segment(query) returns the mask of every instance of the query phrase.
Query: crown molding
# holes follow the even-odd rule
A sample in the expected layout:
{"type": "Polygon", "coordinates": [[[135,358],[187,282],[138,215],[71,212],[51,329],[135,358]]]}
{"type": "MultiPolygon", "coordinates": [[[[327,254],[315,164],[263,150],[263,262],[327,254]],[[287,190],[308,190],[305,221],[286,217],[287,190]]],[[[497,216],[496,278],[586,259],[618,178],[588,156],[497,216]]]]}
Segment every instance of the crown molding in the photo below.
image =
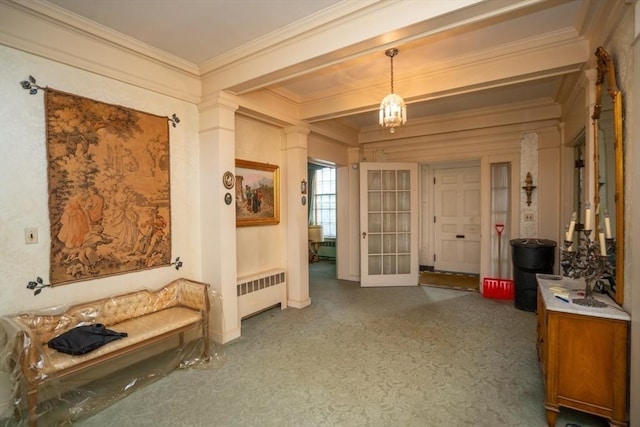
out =
{"type": "Polygon", "coordinates": [[[45,2],[34,0],[0,0],[0,44],[54,61],[166,95],[193,103],[199,103],[201,96],[201,84],[195,68],[182,61],[121,35],[71,14],[45,2]]]}
{"type": "Polygon", "coordinates": [[[543,120],[534,122],[459,131],[445,134],[417,136],[405,139],[381,141],[364,145],[365,154],[383,151],[388,161],[435,162],[465,161],[480,158],[484,156],[491,156],[520,153],[520,142],[524,135],[533,132],[537,133],[545,129],[557,128],[557,120],[543,120]]]}
{"type": "MultiPolygon", "coordinates": [[[[503,49],[495,49],[470,57],[460,57],[450,61],[423,69],[419,72],[415,71],[411,75],[395,81],[397,87],[403,87],[402,96],[409,105],[415,102],[426,101],[452,95],[460,94],[519,83],[541,78],[578,72],[590,54],[588,41],[583,38],[553,40],[543,36],[539,40],[543,45],[535,45],[529,40],[527,50],[518,51],[514,43],[503,49]]],[[[382,83],[364,82],[360,88],[341,93],[337,96],[326,96],[301,103],[301,119],[316,121],[335,118],[348,114],[372,111],[378,108],[380,100],[388,91],[388,82],[382,83]]]]}
{"type": "MultiPolygon", "coordinates": [[[[221,57],[201,68],[202,77],[211,80],[211,90],[224,89],[240,94],[266,87],[284,79],[311,72],[342,61],[359,57],[380,49],[382,44],[388,44],[417,37],[433,24],[433,20],[444,17],[438,21],[438,25],[458,25],[450,23],[458,12],[468,14],[470,8],[488,8],[485,2],[477,0],[459,0],[455,2],[419,3],[395,0],[371,0],[364,2],[341,2],[331,9],[332,15],[324,21],[316,17],[311,29],[294,35],[284,33],[280,39],[271,40],[267,43],[262,39],[233,52],[233,56],[221,57]]],[[[492,6],[499,14],[502,9],[492,6]]],[[[429,31],[434,32],[440,31],[439,27],[429,31]]],[[[532,2],[520,0],[519,4],[532,2]]]]}
{"type": "Polygon", "coordinates": [[[307,123],[299,119],[299,109],[297,104],[270,91],[262,91],[258,92],[237,96],[240,108],[244,115],[252,116],[261,120],[281,127],[300,126],[308,126],[307,123]]]}
{"type": "Polygon", "coordinates": [[[51,3],[40,0],[2,0],[2,2],[13,3],[26,12],[36,14],[50,21],[68,28],[74,31],[136,53],[193,75],[198,75],[198,69],[196,65],[185,60],[154,47],[76,14],[51,3]]]}
{"type": "MultiPolygon", "coordinates": [[[[550,54],[550,50],[559,50],[574,49],[584,43],[585,39],[577,37],[575,30],[563,29],[525,39],[507,43],[487,49],[474,51],[474,52],[454,57],[449,57],[445,60],[439,60],[429,57],[429,61],[422,61],[420,65],[409,68],[403,65],[402,70],[397,70],[394,79],[396,86],[405,87],[411,87],[416,80],[424,79],[426,75],[436,75],[440,73],[448,73],[456,69],[481,65],[511,57],[516,57],[518,62],[523,62],[523,58],[530,52],[534,53],[540,49],[544,49],[544,55],[550,54]]],[[[269,88],[301,104],[306,103],[320,102],[346,96],[353,97],[354,87],[337,86],[333,89],[324,90],[321,97],[298,95],[281,87],[269,88]]],[[[386,74],[382,80],[378,77],[358,80],[359,85],[364,93],[370,93],[373,87],[381,93],[387,93],[389,84],[386,74]]]]}
{"type": "MultiPolygon", "coordinates": [[[[618,29],[618,25],[624,14],[632,6],[624,1],[603,1],[591,0],[595,7],[589,9],[591,13],[589,21],[591,25],[586,29],[590,35],[591,50],[594,52],[598,46],[606,45],[609,41],[613,33],[618,29]]],[[[596,67],[596,59],[594,55],[588,66],[596,67]]]]}
{"type": "Polygon", "coordinates": [[[308,37],[316,32],[322,32],[324,27],[331,27],[345,16],[349,16],[364,9],[381,7],[380,0],[360,0],[356,2],[343,2],[335,4],[262,37],[256,39],[237,48],[202,63],[199,68],[203,75],[229,66],[251,56],[260,54],[284,43],[290,43],[295,39],[308,37]]]}
{"type": "Polygon", "coordinates": [[[550,99],[544,98],[526,102],[507,104],[496,107],[483,108],[448,114],[441,115],[415,120],[406,125],[399,127],[390,139],[390,133],[376,125],[361,129],[359,141],[362,145],[394,139],[401,139],[446,134],[474,129],[482,129],[549,120],[559,120],[561,112],[561,107],[550,99]]]}
{"type": "Polygon", "coordinates": [[[309,125],[313,134],[317,134],[336,142],[352,147],[359,147],[358,136],[358,131],[351,127],[338,122],[332,122],[331,124],[325,123],[309,125]]]}

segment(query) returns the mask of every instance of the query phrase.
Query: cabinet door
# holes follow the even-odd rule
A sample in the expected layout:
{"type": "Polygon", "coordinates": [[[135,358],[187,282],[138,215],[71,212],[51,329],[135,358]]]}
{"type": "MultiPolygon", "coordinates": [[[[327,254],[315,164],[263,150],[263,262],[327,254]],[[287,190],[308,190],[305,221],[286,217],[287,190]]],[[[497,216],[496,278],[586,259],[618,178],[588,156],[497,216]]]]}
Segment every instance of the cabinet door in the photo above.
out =
{"type": "MultiPolygon", "coordinates": [[[[545,393],[545,405],[549,425],[554,425],[560,407],[567,407],[601,416],[610,420],[611,425],[627,425],[628,418],[627,403],[628,378],[629,324],[627,320],[601,316],[571,313],[548,308],[553,302],[547,305],[542,293],[538,292],[538,353],[543,373],[545,393]]],[[[544,297],[554,298],[545,293],[544,297]]]]}
{"type": "Polygon", "coordinates": [[[626,380],[618,381],[625,375],[620,372],[626,372],[626,354],[618,352],[620,340],[624,340],[625,330],[624,324],[612,320],[585,316],[560,315],[558,323],[557,376],[557,389],[558,401],[561,405],[573,407],[578,409],[587,408],[592,412],[611,419],[624,419],[619,414],[627,399],[620,394],[626,395],[626,380]]]}

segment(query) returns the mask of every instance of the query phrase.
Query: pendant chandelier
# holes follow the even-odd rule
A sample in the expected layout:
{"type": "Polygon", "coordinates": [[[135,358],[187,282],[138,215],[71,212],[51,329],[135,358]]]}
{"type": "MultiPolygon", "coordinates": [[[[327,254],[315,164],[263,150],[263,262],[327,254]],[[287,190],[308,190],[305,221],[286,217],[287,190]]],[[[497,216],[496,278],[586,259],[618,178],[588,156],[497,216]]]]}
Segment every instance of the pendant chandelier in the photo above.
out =
{"type": "Polygon", "coordinates": [[[384,98],[380,104],[379,117],[379,122],[380,126],[388,127],[390,133],[395,133],[395,127],[406,123],[406,105],[402,97],[394,93],[393,68],[393,58],[399,53],[398,49],[392,48],[385,52],[386,56],[390,57],[391,65],[391,93],[384,98]]]}

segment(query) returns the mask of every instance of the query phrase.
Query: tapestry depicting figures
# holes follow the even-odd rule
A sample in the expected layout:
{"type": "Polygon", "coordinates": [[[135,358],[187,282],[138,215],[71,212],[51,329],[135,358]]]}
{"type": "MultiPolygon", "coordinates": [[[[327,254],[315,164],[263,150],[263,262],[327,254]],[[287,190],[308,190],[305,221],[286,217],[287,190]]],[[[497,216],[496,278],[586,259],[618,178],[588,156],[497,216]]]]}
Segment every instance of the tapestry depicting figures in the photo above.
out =
{"type": "Polygon", "coordinates": [[[45,96],[47,138],[49,210],[51,228],[50,279],[52,285],[107,276],[170,264],[171,258],[169,156],[169,134],[167,117],[161,117],[53,90],[47,88],[45,96]]]}

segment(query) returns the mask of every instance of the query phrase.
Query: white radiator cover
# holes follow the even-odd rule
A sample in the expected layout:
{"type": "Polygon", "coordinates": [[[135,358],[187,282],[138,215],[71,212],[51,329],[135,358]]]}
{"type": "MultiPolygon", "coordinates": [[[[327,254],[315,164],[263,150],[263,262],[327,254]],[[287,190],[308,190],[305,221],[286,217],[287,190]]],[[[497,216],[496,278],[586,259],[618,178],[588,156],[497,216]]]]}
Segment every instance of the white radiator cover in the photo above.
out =
{"type": "Polygon", "coordinates": [[[284,269],[273,269],[254,274],[238,277],[237,282],[238,310],[241,319],[265,310],[279,304],[282,310],[287,307],[287,292],[286,275],[284,269]]]}
{"type": "Polygon", "coordinates": [[[329,238],[322,242],[319,247],[318,256],[321,258],[336,259],[336,240],[329,238]]]}

